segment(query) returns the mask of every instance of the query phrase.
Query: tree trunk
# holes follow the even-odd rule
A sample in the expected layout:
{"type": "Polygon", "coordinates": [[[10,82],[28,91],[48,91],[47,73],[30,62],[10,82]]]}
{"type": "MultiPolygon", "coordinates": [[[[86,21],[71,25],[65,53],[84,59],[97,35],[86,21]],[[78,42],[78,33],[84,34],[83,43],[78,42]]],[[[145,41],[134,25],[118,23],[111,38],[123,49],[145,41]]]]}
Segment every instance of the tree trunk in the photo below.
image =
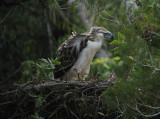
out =
{"type": "Polygon", "coordinates": [[[123,0],[124,3],[126,8],[126,13],[129,18],[131,22],[134,22],[135,17],[134,13],[136,9],[137,11],[138,7],[135,0],[123,0]]]}
{"type": "Polygon", "coordinates": [[[52,32],[51,29],[50,25],[51,27],[49,17],[48,11],[49,13],[48,9],[45,9],[44,12],[44,14],[46,25],[47,30],[48,34],[48,42],[49,46],[50,56],[53,57],[53,48],[52,50],[53,40],[52,42],[53,38],[52,32]]]}

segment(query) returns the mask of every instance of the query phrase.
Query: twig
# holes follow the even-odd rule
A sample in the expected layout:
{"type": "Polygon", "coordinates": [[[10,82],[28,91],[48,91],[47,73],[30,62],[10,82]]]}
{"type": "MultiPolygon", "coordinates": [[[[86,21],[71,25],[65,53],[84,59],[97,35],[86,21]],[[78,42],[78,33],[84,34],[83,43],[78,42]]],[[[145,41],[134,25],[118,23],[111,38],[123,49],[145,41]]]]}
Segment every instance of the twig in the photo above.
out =
{"type": "Polygon", "coordinates": [[[11,8],[7,14],[0,22],[0,24],[7,18],[12,11],[14,7],[11,7],[11,8]]]}
{"type": "Polygon", "coordinates": [[[151,31],[149,32],[160,37],[160,34],[156,33],[156,32],[151,31]]]}
{"type": "Polygon", "coordinates": [[[101,11],[104,12],[106,14],[110,17],[116,19],[116,21],[119,25],[120,23],[117,17],[115,17],[109,14],[105,11],[101,11]]]}
{"type": "Polygon", "coordinates": [[[140,103],[136,103],[139,105],[153,109],[160,109],[160,107],[154,107],[142,104],[140,103]]]}
{"type": "Polygon", "coordinates": [[[77,118],[75,119],[79,119],[77,115],[68,107],[68,108],[72,115],[73,115],[77,118]]]}
{"type": "MultiPolygon", "coordinates": [[[[102,15],[98,13],[99,19],[100,18],[107,21],[112,22],[119,24],[119,21],[117,21],[105,18],[101,16],[102,15]]],[[[95,13],[97,13],[95,10],[91,10],[95,13]]]]}
{"type": "Polygon", "coordinates": [[[100,15],[99,16],[100,18],[107,21],[113,22],[119,24],[119,22],[114,20],[112,20],[105,18],[100,15]]]}
{"type": "Polygon", "coordinates": [[[147,43],[147,40],[146,43],[148,51],[150,58],[152,66],[153,66],[153,60],[149,47],[147,43]]]}
{"type": "Polygon", "coordinates": [[[12,101],[6,101],[8,102],[0,103],[0,107],[1,106],[12,103],[12,101]]]}
{"type": "Polygon", "coordinates": [[[123,115],[123,111],[120,109],[120,105],[117,97],[116,95],[117,105],[118,103],[118,109],[121,114],[119,115],[122,116],[123,115]]]}
{"type": "Polygon", "coordinates": [[[61,8],[57,0],[55,0],[55,1],[57,8],[57,9],[62,17],[67,23],[76,27],[74,24],[69,21],[61,9],[61,8]]]}
{"type": "Polygon", "coordinates": [[[101,11],[106,14],[110,17],[116,19],[118,18],[111,15],[107,12],[105,11],[101,11]]]}
{"type": "Polygon", "coordinates": [[[147,63],[147,65],[140,63],[142,62],[134,61],[138,63],[134,65],[138,65],[137,64],[142,66],[145,67],[153,68],[155,70],[152,72],[152,76],[155,72],[160,71],[160,69],[155,67],[152,65],[148,65],[147,63]]]}
{"type": "Polygon", "coordinates": [[[159,114],[160,116],[160,112],[153,114],[143,114],[139,109],[137,105],[137,103],[135,108],[129,105],[128,106],[132,109],[138,112],[141,116],[149,118],[158,116],[159,114]]]}
{"type": "Polygon", "coordinates": [[[63,8],[64,10],[65,5],[66,6],[74,5],[72,4],[77,2],[75,1],[71,2],[69,2],[66,4],[60,6],[62,10],[63,8]]]}
{"type": "Polygon", "coordinates": [[[89,89],[93,88],[94,89],[98,88],[101,89],[105,89],[109,86],[111,86],[111,83],[107,81],[103,82],[97,82],[89,81],[84,83],[82,82],[70,82],[72,81],[65,83],[67,82],[56,82],[52,81],[52,82],[41,83],[39,84],[35,84],[31,82],[21,85],[20,88],[16,89],[17,90],[8,91],[4,93],[0,93],[0,96],[11,95],[12,95],[18,92],[19,91],[24,91],[24,92],[32,90],[41,91],[45,90],[46,89],[53,89],[51,90],[57,89],[55,90],[62,89],[77,87],[81,87],[77,89],[89,89]]]}

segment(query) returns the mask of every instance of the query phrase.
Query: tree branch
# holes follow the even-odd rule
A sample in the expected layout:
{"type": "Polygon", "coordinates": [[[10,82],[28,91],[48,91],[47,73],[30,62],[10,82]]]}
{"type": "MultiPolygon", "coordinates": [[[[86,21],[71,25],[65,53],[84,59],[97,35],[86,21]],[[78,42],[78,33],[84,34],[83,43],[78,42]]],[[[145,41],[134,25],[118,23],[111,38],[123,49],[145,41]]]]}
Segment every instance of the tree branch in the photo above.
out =
{"type": "Polygon", "coordinates": [[[4,21],[5,19],[6,21],[6,17],[7,18],[14,8],[15,7],[11,7],[11,8],[7,14],[0,22],[1,25],[4,21]]]}
{"type": "Polygon", "coordinates": [[[1,0],[0,2],[0,6],[13,6],[20,5],[24,2],[28,1],[30,0],[1,0]]]}
{"type": "Polygon", "coordinates": [[[4,92],[6,93],[1,93],[0,96],[11,95],[12,95],[20,91],[21,93],[21,91],[25,92],[33,90],[35,90],[39,92],[49,89],[58,90],[58,89],[62,89],[64,90],[68,88],[75,88],[76,86],[76,89],[85,89],[90,88],[95,89],[97,88],[101,90],[102,88],[102,90],[107,88],[107,87],[112,85],[113,83],[109,81],[102,80],[98,81],[100,80],[96,80],[94,81],[90,81],[84,82],[86,83],[79,81],[81,82],[72,81],[65,83],[67,82],[57,82],[55,81],[43,83],[38,84],[40,83],[36,82],[38,83],[31,81],[32,82],[27,82],[27,83],[20,86],[19,87],[18,89],[10,91],[4,92]]]}
{"type": "MultiPolygon", "coordinates": [[[[154,113],[154,114],[143,114],[139,109],[137,105],[137,103],[135,108],[129,105],[128,105],[130,108],[136,111],[142,116],[144,117],[151,118],[151,117],[156,117],[157,116],[160,115],[160,112],[157,113],[154,113]]],[[[146,106],[146,105],[143,105],[143,106],[146,106]]],[[[152,107],[152,109],[155,107],[152,107]]],[[[158,110],[160,107],[158,107],[158,110]]],[[[151,108],[151,106],[149,108],[151,108]]],[[[142,104],[141,104],[142,105],[142,104]]],[[[147,106],[148,107],[148,106],[147,106]]]]}

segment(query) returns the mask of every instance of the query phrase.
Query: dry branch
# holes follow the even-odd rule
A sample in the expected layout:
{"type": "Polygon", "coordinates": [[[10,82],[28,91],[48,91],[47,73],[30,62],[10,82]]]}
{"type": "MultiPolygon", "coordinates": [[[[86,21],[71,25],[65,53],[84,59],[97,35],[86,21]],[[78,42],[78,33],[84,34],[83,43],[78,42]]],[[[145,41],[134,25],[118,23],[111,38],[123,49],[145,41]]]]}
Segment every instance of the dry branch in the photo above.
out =
{"type": "Polygon", "coordinates": [[[83,81],[73,82],[58,82],[54,81],[37,84],[36,82],[28,82],[22,85],[18,88],[16,90],[8,91],[4,93],[1,93],[0,96],[10,95],[15,93],[19,91],[24,91],[24,92],[32,90],[36,90],[36,91],[40,92],[47,89],[54,90],[52,89],[58,90],[59,88],[65,90],[68,88],[76,88],[74,87],[82,89],[91,88],[91,87],[95,89],[97,88],[101,90],[103,90],[107,88],[107,87],[112,85],[114,83],[112,83],[108,81],[101,81],[103,80],[99,81],[93,80],[94,81],[81,82],[83,81]]]}

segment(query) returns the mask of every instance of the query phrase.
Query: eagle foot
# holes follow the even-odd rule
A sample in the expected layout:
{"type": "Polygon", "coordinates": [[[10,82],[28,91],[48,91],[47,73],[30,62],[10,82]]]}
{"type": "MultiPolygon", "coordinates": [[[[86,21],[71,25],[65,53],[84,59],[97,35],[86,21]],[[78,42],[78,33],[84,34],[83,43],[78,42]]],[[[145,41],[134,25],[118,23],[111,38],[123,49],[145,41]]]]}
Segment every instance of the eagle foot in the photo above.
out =
{"type": "Polygon", "coordinates": [[[81,70],[82,69],[73,68],[73,72],[74,71],[78,74],[80,74],[81,70]]]}
{"type": "Polygon", "coordinates": [[[73,71],[75,71],[77,75],[77,80],[80,80],[80,77],[81,69],[78,69],[73,67],[73,71]]]}

